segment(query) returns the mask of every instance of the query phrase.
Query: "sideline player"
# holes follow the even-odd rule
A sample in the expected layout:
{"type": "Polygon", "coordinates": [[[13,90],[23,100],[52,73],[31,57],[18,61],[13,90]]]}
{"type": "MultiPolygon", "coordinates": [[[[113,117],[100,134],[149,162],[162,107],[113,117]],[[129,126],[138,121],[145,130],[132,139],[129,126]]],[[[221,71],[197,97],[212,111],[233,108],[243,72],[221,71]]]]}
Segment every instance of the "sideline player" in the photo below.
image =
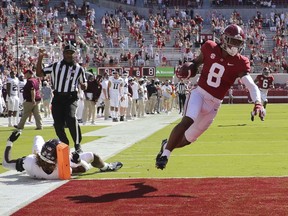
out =
{"type": "MultiPolygon", "coordinates": [[[[32,154],[21,158],[15,159],[11,159],[11,151],[14,143],[19,137],[21,133],[21,130],[14,130],[8,139],[4,153],[3,161],[3,165],[6,169],[15,170],[21,172],[26,171],[27,174],[33,178],[40,179],[59,179],[58,169],[57,164],[57,155],[56,148],[59,143],[61,143],[59,139],[52,139],[46,142],[44,140],[42,136],[35,136],[34,139],[32,151],[32,154]]],[[[124,165],[120,162],[106,163],[97,155],[91,152],[87,152],[79,153],[76,151],[70,154],[70,172],[73,174],[82,173],[87,171],[93,167],[99,168],[101,172],[114,171],[118,170],[124,165]]]]}
{"type": "Polygon", "coordinates": [[[240,54],[244,46],[244,40],[245,36],[243,30],[237,25],[231,24],[226,27],[221,37],[221,43],[219,44],[209,40],[202,45],[200,55],[189,64],[184,64],[179,71],[178,77],[182,79],[185,73],[189,79],[189,73],[195,76],[198,70],[199,66],[203,64],[201,75],[200,75],[197,88],[193,89],[188,97],[181,122],[177,125],[173,129],[168,140],[162,140],[161,148],[156,158],[156,168],[161,169],[165,168],[171,153],[176,148],[180,148],[195,142],[199,136],[207,130],[212,123],[219,109],[225,95],[228,90],[234,83],[237,78],[241,77],[243,82],[249,91],[254,104],[254,110],[260,117],[264,114],[261,111],[262,106],[261,101],[260,92],[249,73],[250,71],[250,63],[248,58],[240,54]]]}
{"type": "MultiPolygon", "coordinates": [[[[268,102],[267,95],[268,97],[268,92],[270,88],[274,88],[274,78],[272,74],[270,74],[270,70],[268,67],[264,67],[266,68],[263,68],[262,74],[258,75],[257,76],[254,81],[258,87],[260,91],[262,104],[265,110],[265,115],[266,113],[266,107],[268,102]]],[[[255,114],[252,110],[251,115],[251,120],[254,121],[254,118],[255,114]]],[[[263,118],[262,120],[264,120],[263,118]]]]}
{"type": "Polygon", "coordinates": [[[113,74],[113,76],[109,78],[107,93],[108,91],[108,97],[110,101],[110,109],[113,122],[118,122],[118,115],[119,117],[118,109],[120,105],[120,101],[123,96],[123,89],[122,91],[123,84],[123,80],[119,75],[118,71],[114,71],[113,74]]]}
{"type": "Polygon", "coordinates": [[[17,120],[17,114],[19,110],[19,91],[18,93],[19,85],[19,80],[16,76],[16,72],[13,71],[13,68],[10,73],[10,78],[8,78],[7,83],[7,92],[8,100],[7,98],[8,103],[8,107],[7,105],[8,111],[8,127],[11,127],[19,123],[15,121],[17,120]]]}
{"type": "Polygon", "coordinates": [[[128,74],[128,72],[127,71],[123,71],[122,77],[123,81],[123,89],[122,87],[123,93],[120,93],[124,96],[120,98],[120,121],[124,121],[124,117],[126,114],[127,109],[128,107],[128,103],[130,99],[131,101],[131,94],[129,92],[128,74]]]}

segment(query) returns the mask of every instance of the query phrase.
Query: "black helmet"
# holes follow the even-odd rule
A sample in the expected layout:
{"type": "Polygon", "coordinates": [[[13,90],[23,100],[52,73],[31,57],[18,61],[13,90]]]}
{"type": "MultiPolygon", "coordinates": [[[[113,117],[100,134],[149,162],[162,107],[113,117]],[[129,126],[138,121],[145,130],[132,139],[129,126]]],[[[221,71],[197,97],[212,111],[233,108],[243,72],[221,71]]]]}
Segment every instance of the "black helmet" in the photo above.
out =
{"type": "Polygon", "coordinates": [[[41,159],[48,163],[52,164],[56,164],[57,160],[57,154],[56,147],[60,142],[60,140],[58,139],[52,139],[48,141],[43,145],[43,146],[39,155],[41,159]]]}
{"type": "Polygon", "coordinates": [[[75,41],[67,41],[64,48],[64,51],[71,51],[76,52],[77,50],[77,45],[75,41]]]}

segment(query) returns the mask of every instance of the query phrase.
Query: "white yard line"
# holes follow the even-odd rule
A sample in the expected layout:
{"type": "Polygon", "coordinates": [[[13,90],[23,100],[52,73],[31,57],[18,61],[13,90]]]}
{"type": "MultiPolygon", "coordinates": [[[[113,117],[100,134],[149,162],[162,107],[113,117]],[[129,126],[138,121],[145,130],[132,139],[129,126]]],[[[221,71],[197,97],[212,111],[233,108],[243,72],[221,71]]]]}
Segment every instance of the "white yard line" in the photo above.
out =
{"type": "MultiPolygon", "coordinates": [[[[180,118],[180,114],[172,113],[169,115],[164,114],[158,115],[150,115],[145,118],[142,118],[126,122],[118,122],[113,124],[109,121],[99,120],[96,125],[113,125],[108,127],[84,134],[83,136],[105,136],[102,138],[86,144],[82,147],[84,151],[91,151],[97,153],[105,160],[131,146],[135,143],[145,138],[180,118]]],[[[8,171],[0,175],[0,215],[9,215],[58,187],[66,183],[67,181],[56,180],[52,181],[42,180],[33,180],[24,173],[18,173],[15,171],[8,171]]],[[[0,118],[0,125],[7,127],[8,124],[7,119],[0,118]]],[[[46,125],[52,125],[52,120],[46,120],[46,125]]]]}

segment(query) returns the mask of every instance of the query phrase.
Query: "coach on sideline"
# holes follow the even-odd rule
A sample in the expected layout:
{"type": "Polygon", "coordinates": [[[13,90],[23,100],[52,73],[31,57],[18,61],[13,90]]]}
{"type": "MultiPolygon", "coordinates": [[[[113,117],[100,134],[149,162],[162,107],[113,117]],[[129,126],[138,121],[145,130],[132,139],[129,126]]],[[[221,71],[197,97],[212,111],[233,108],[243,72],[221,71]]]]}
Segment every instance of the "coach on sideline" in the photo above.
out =
{"type": "Polygon", "coordinates": [[[87,80],[85,76],[85,69],[74,61],[74,55],[76,51],[76,41],[67,41],[63,51],[63,60],[54,63],[46,67],[42,68],[42,61],[44,57],[47,57],[47,54],[44,49],[40,49],[39,52],[36,73],[37,77],[43,77],[48,74],[51,74],[51,80],[54,96],[52,100],[52,114],[54,121],[54,125],[55,131],[59,139],[63,142],[69,145],[69,141],[65,132],[65,126],[68,127],[74,143],[75,150],[80,153],[82,152],[80,144],[82,137],[81,130],[76,117],[77,104],[78,98],[77,94],[79,84],[82,90],[84,90],[87,88],[87,80]]]}

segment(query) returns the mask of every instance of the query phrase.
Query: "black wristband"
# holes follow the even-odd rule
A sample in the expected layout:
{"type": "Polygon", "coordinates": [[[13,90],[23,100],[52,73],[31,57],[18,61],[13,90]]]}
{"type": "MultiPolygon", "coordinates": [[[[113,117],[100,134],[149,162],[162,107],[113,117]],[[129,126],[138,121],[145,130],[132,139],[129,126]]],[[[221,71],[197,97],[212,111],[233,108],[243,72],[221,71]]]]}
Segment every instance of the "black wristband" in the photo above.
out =
{"type": "Polygon", "coordinates": [[[16,161],[16,170],[19,172],[23,172],[25,170],[23,166],[24,162],[23,164],[23,161],[25,157],[21,157],[23,158],[18,158],[16,161]]]}

